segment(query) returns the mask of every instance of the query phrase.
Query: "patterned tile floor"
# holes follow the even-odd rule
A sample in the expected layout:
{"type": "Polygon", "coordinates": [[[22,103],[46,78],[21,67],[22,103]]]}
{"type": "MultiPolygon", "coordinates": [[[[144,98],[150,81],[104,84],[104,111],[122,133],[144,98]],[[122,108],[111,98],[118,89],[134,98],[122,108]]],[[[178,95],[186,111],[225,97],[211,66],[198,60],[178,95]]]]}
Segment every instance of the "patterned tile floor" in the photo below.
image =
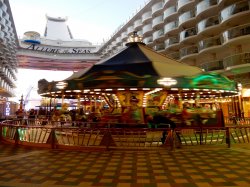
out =
{"type": "Polygon", "coordinates": [[[101,187],[105,186],[118,187],[206,187],[229,186],[242,186],[246,187],[250,186],[250,150],[248,145],[243,148],[234,148],[229,149],[224,147],[218,148],[198,149],[200,148],[184,149],[179,149],[171,152],[166,150],[144,151],[109,151],[91,152],[69,151],[41,149],[29,149],[10,145],[0,144],[0,187],[45,187],[49,186],[56,187],[73,187],[81,186],[86,187],[90,186],[101,187]]]}

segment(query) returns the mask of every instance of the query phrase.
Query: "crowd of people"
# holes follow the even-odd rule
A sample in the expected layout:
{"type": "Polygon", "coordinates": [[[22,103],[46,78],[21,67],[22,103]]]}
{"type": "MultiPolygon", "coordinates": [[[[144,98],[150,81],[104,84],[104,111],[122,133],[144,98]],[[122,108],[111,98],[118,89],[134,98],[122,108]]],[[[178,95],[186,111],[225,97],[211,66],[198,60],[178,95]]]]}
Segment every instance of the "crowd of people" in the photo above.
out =
{"type": "MultiPolygon", "coordinates": [[[[216,120],[215,111],[210,107],[203,106],[195,107],[184,103],[182,110],[178,109],[169,108],[168,110],[161,110],[157,112],[149,114],[146,114],[142,117],[144,118],[140,124],[144,123],[145,125],[139,127],[158,128],[163,128],[167,127],[174,128],[177,126],[191,126],[195,125],[198,126],[207,122],[211,122],[211,119],[216,120]]],[[[125,123],[124,118],[125,114],[121,114],[117,116],[113,115],[116,118],[112,118],[112,112],[108,110],[106,111],[97,107],[92,106],[92,107],[73,109],[70,110],[66,109],[60,109],[54,108],[50,111],[47,111],[31,109],[27,112],[18,110],[16,113],[16,118],[29,119],[34,119],[43,117],[53,122],[61,122],[66,124],[68,122],[74,126],[76,126],[83,122],[109,122],[113,121],[120,124],[125,123]]]]}

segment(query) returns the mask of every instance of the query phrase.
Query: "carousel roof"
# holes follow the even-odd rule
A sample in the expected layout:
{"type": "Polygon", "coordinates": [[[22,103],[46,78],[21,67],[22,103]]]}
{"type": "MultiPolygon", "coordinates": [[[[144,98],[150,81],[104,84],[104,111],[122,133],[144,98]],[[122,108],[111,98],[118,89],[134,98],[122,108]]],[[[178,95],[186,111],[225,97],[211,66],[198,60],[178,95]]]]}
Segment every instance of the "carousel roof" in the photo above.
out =
{"type": "MultiPolygon", "coordinates": [[[[171,90],[171,88],[177,88],[176,93],[179,93],[178,89],[199,89],[222,90],[233,91],[229,93],[235,94],[237,90],[237,86],[235,82],[230,80],[226,77],[218,74],[205,73],[200,68],[182,63],[158,53],[152,50],[141,43],[134,42],[129,44],[125,49],[111,57],[92,66],[91,68],[75,73],[65,80],[56,82],[49,82],[44,79],[38,82],[38,93],[43,96],[52,97],[60,97],[60,95],[64,94],[69,98],[76,98],[85,94],[84,90],[96,90],[101,91],[126,89],[131,90],[131,88],[138,88],[140,89],[147,88],[151,89],[160,88],[171,90]],[[66,91],[63,94],[62,90],[66,91]]],[[[225,95],[228,95],[228,93],[221,92],[225,95]]]]}
{"type": "Polygon", "coordinates": [[[109,71],[109,70],[118,72],[123,71],[127,71],[135,75],[142,76],[149,76],[168,77],[191,76],[197,74],[202,73],[201,69],[197,67],[188,65],[175,60],[154,51],[146,46],[142,43],[138,43],[130,43],[127,47],[117,54],[107,59],[96,64],[89,69],[82,72],[78,72],[67,79],[68,80],[74,78],[81,78],[92,73],[103,71],[109,71]]]}

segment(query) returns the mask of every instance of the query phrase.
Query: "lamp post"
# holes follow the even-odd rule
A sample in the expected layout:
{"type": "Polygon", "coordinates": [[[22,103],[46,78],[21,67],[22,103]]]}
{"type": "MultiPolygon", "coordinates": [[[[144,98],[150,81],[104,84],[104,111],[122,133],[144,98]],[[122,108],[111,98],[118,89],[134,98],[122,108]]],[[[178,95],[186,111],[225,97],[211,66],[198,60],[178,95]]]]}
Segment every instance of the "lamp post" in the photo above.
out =
{"type": "Polygon", "coordinates": [[[62,102],[61,103],[61,107],[63,107],[64,99],[64,89],[67,87],[68,83],[66,82],[61,81],[57,83],[56,86],[57,88],[61,90],[62,98],[61,96],[62,102]]]}

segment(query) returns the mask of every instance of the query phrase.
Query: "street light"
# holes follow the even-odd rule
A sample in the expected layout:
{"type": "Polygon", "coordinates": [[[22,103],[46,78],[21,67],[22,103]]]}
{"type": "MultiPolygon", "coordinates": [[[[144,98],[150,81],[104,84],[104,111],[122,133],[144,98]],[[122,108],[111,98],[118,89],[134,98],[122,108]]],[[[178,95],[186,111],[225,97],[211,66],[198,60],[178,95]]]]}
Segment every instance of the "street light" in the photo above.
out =
{"type": "Polygon", "coordinates": [[[67,87],[68,83],[66,82],[61,81],[57,83],[56,86],[57,88],[61,90],[62,97],[61,98],[62,100],[61,107],[63,107],[64,99],[64,89],[67,87]]]}

